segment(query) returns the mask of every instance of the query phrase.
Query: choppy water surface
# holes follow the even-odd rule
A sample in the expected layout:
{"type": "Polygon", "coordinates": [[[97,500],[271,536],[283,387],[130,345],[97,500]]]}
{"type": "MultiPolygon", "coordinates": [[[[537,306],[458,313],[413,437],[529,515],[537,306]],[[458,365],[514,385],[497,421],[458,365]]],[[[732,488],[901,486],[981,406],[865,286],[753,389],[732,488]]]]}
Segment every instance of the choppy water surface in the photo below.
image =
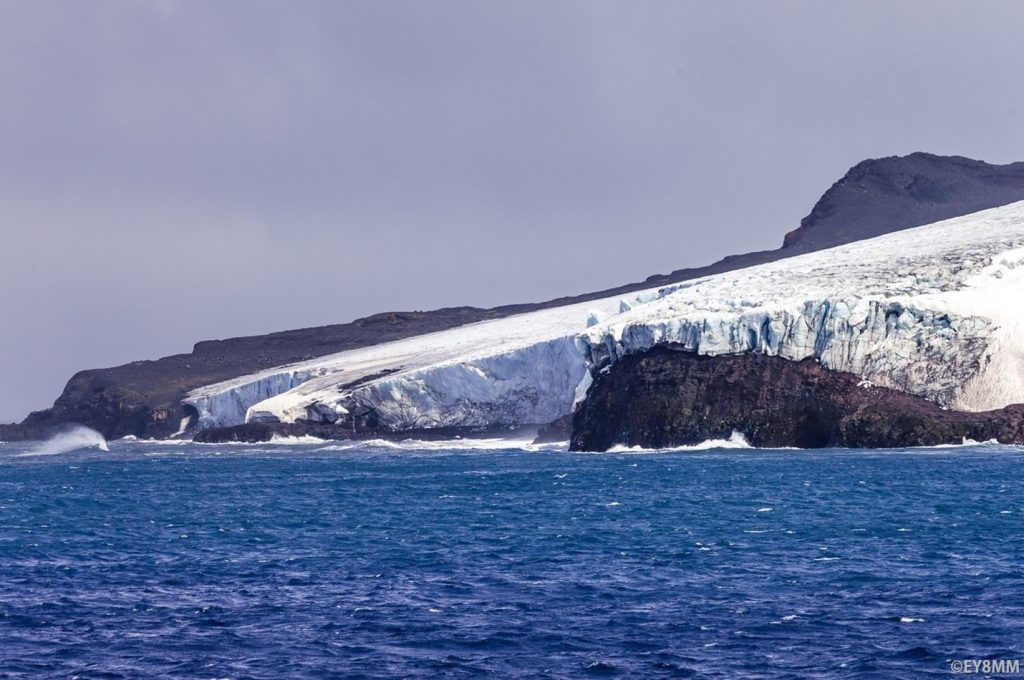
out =
{"type": "Polygon", "coordinates": [[[634,455],[496,450],[397,450],[373,445],[207,446],[116,442],[110,449],[24,457],[28,446],[0,445],[0,674],[99,677],[252,677],[519,676],[876,677],[948,676],[950,660],[1024,658],[1024,494],[1020,483],[1024,451],[994,446],[897,452],[714,450],[634,455]]]}

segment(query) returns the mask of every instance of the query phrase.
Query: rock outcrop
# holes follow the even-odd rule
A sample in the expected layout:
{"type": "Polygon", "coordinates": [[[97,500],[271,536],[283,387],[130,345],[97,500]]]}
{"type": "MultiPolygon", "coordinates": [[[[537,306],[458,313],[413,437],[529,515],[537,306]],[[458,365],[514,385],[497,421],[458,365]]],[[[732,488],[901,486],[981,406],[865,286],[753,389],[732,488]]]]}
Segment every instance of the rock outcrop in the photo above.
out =
{"type": "Polygon", "coordinates": [[[625,357],[596,378],[587,396],[574,413],[570,449],[582,451],[603,451],[617,445],[657,449],[696,444],[707,440],[728,438],[733,432],[741,432],[751,445],[759,447],[899,447],[961,444],[964,439],[1024,444],[1024,404],[995,411],[972,413],[946,410],[921,397],[873,385],[852,374],[826,369],[812,359],[796,361],[756,354],[709,357],[662,345],[646,352],[625,357]]]}
{"type": "Polygon", "coordinates": [[[821,197],[797,229],[786,235],[782,250],[797,253],[810,252],[991,208],[1022,200],[1024,192],[1024,162],[1002,165],[993,165],[969,158],[940,156],[924,153],[914,153],[907,156],[866,160],[853,167],[821,197]]]}

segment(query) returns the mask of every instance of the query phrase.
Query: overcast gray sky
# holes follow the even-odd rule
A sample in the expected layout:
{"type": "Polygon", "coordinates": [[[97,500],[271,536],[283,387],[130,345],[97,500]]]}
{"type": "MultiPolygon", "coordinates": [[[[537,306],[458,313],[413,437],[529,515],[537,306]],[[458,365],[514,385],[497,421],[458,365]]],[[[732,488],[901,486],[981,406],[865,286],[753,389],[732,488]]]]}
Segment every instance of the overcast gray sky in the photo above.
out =
{"type": "Polygon", "coordinates": [[[532,301],[619,284],[736,252],[775,247],[831,183],[860,159],[924,150],[1008,162],[1024,158],[1024,2],[563,2],[240,1],[148,2],[4,0],[0,13],[0,422],[49,405],[74,371],[185,351],[197,340],[345,321],[379,311],[532,301]]]}

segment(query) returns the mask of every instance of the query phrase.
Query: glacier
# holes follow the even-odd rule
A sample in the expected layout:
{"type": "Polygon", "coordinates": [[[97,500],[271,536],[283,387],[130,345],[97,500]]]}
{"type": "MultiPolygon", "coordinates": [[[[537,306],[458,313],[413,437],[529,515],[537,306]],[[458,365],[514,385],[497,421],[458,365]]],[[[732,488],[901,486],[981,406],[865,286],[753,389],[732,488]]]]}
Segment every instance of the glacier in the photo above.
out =
{"type": "Polygon", "coordinates": [[[372,413],[382,429],[395,431],[443,427],[513,427],[550,422],[568,414],[585,395],[594,374],[627,355],[664,343],[708,356],[754,352],[796,360],[814,358],[828,368],[851,372],[872,383],[920,395],[951,409],[979,411],[1024,402],[1024,206],[1022,202],[784,260],[644,291],[494,320],[335,354],[194,389],[183,402],[197,410],[199,428],[225,427],[250,422],[297,422],[355,423],[359,414],[372,413]]]}

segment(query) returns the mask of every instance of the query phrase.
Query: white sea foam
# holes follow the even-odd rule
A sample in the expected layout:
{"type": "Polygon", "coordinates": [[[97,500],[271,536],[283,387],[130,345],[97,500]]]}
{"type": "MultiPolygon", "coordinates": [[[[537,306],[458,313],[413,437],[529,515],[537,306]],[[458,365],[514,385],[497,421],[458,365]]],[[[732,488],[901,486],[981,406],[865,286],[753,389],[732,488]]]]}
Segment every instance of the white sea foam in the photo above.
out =
{"type": "Polygon", "coordinates": [[[980,442],[966,437],[965,436],[960,444],[941,444],[928,446],[912,447],[907,448],[924,449],[937,449],[960,448],[966,448],[988,446],[1004,446],[996,439],[992,439],[980,442]]]}
{"type": "Polygon", "coordinates": [[[82,449],[95,448],[104,451],[110,451],[107,442],[100,433],[90,428],[82,426],[77,426],[55,435],[35,448],[19,455],[30,456],[55,455],[82,449]]]}
{"type": "Polygon", "coordinates": [[[202,445],[202,443],[184,439],[165,439],[139,438],[133,435],[128,435],[121,438],[109,441],[108,445],[113,448],[118,449],[126,447],[149,446],[159,446],[163,447],[168,446],[202,445]]]}
{"type": "Polygon", "coordinates": [[[274,434],[268,443],[275,445],[314,445],[327,443],[328,440],[309,435],[295,436],[285,436],[274,434]]]}
{"type": "Polygon", "coordinates": [[[516,450],[528,452],[551,451],[565,451],[569,442],[557,442],[541,444],[534,444],[532,439],[480,438],[461,438],[457,439],[425,440],[417,439],[391,440],[379,439],[357,440],[343,440],[326,446],[321,450],[334,451],[344,451],[356,449],[377,448],[411,451],[476,451],[499,450],[516,450]]]}
{"type": "Polygon", "coordinates": [[[709,450],[714,449],[749,449],[753,448],[742,433],[734,431],[728,439],[711,439],[697,444],[661,449],[650,449],[637,446],[630,447],[622,445],[617,445],[610,448],[607,453],[654,453],[709,450]]]}

